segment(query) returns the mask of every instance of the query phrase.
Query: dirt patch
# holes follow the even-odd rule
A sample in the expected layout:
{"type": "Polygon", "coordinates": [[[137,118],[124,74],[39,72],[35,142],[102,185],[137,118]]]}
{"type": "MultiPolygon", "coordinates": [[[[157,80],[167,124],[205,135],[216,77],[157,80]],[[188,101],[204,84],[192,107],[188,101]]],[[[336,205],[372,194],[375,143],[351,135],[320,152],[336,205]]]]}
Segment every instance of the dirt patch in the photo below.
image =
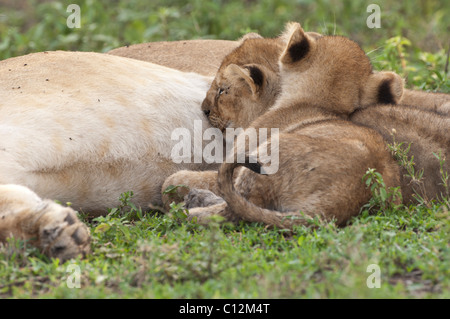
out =
{"type": "Polygon", "coordinates": [[[410,292],[412,296],[420,298],[427,294],[432,293],[440,293],[442,290],[441,286],[437,283],[435,283],[431,280],[423,279],[423,273],[420,269],[415,269],[410,272],[402,273],[404,274],[396,274],[389,278],[389,284],[394,285],[401,284],[410,292]]]}

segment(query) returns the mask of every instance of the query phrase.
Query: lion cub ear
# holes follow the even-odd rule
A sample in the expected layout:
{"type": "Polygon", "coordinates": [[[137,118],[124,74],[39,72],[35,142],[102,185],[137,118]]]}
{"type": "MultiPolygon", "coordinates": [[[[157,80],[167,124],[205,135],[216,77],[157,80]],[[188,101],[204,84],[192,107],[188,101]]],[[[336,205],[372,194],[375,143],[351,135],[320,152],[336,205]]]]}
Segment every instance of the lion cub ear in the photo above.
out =
{"type": "Polygon", "coordinates": [[[362,99],[360,102],[362,106],[365,106],[373,104],[397,104],[400,100],[403,94],[404,81],[399,75],[393,72],[381,71],[383,72],[377,72],[370,75],[368,80],[364,87],[363,92],[362,99]]]}
{"type": "Polygon", "coordinates": [[[252,64],[246,65],[243,68],[235,64],[230,64],[225,70],[225,76],[231,80],[234,85],[239,85],[244,83],[250,87],[253,96],[255,97],[259,94],[264,82],[264,74],[260,67],[256,65],[252,64]]]}
{"type": "Polygon", "coordinates": [[[320,37],[315,35],[311,36],[303,30],[300,24],[291,22],[287,24],[283,33],[280,37],[287,44],[283,52],[280,57],[280,62],[284,65],[289,65],[297,62],[301,60],[307,56],[314,48],[316,39],[320,37]]]}
{"type": "Polygon", "coordinates": [[[315,32],[306,32],[307,35],[312,38],[316,40],[322,37],[323,37],[323,35],[319,33],[315,32]]]}

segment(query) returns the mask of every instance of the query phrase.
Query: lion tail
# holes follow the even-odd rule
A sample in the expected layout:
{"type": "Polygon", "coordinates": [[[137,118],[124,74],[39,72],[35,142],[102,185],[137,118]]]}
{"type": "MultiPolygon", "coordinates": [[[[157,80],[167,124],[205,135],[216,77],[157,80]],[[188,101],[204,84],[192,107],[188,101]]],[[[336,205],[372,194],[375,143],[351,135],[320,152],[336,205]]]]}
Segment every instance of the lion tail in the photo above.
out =
{"type": "Polygon", "coordinates": [[[221,195],[227,203],[230,210],[236,215],[246,221],[263,223],[270,226],[275,226],[282,229],[286,228],[290,229],[294,225],[308,225],[313,217],[306,213],[294,212],[283,212],[262,208],[255,205],[244,198],[234,187],[233,174],[235,169],[241,166],[243,166],[259,174],[263,174],[261,163],[250,163],[247,156],[244,163],[223,163],[219,169],[218,180],[218,184],[221,195]]]}

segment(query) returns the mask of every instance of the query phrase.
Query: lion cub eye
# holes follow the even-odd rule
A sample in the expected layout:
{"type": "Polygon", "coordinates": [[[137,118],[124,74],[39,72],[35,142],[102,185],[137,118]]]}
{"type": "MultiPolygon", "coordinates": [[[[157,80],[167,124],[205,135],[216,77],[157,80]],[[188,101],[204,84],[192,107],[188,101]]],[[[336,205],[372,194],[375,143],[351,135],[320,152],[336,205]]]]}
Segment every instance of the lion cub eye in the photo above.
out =
{"type": "Polygon", "coordinates": [[[223,93],[228,94],[228,89],[229,91],[230,87],[225,87],[227,88],[219,88],[218,91],[217,90],[219,96],[223,94],[223,93]]]}

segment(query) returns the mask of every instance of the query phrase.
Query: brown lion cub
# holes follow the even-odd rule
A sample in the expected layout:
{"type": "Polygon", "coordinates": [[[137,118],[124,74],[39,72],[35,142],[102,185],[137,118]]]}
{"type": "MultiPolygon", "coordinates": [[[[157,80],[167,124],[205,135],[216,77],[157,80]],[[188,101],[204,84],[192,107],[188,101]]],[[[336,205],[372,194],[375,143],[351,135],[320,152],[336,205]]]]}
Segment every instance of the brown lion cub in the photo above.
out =
{"type": "MultiPolygon", "coordinates": [[[[254,116],[251,120],[265,112],[274,102],[280,92],[280,83],[278,59],[283,49],[282,37],[271,39],[272,38],[253,37],[241,42],[240,46],[236,48],[224,58],[203,103],[202,108],[206,114],[210,116],[210,120],[224,126],[235,124],[236,127],[243,126],[248,120],[249,114],[242,109],[250,108],[255,111],[254,116]],[[258,90],[252,94],[246,93],[242,98],[233,94],[235,107],[231,109],[221,105],[218,95],[222,95],[221,99],[227,98],[225,95],[229,89],[229,85],[227,77],[227,68],[233,64],[237,65],[248,71],[249,76],[254,80],[258,90]]],[[[404,89],[402,97],[394,103],[412,106],[425,110],[434,111],[443,114],[450,115],[450,94],[438,93],[431,93],[420,91],[404,89]]],[[[317,40],[322,35],[312,32],[306,33],[317,40]]],[[[382,98],[379,103],[392,103],[394,102],[382,98]]]]}
{"type": "MultiPolygon", "coordinates": [[[[272,135],[268,144],[278,141],[279,153],[278,172],[266,176],[258,173],[265,167],[258,164],[246,164],[227,161],[221,166],[218,176],[218,185],[213,187],[226,201],[212,206],[191,209],[189,214],[201,220],[211,214],[219,214],[231,221],[243,220],[288,228],[295,224],[307,224],[307,219],[318,216],[326,220],[336,220],[337,224],[343,225],[353,216],[358,214],[362,205],[368,201],[371,195],[361,179],[370,167],[382,174],[387,187],[399,186],[399,168],[386,149],[383,138],[373,130],[341,119],[339,115],[348,115],[359,106],[376,102],[382,94],[397,100],[402,96],[402,80],[396,74],[388,72],[373,73],[369,59],[356,43],[344,37],[326,36],[315,39],[306,34],[298,23],[290,23],[283,36],[286,44],[280,59],[282,85],[280,97],[272,108],[249,125],[246,131],[261,128],[279,128],[279,136],[272,135]],[[240,169],[234,180],[234,170],[240,166],[249,167],[240,169]]],[[[255,81],[258,71],[230,65],[226,74],[230,80],[228,94],[242,94],[246,90],[251,94],[258,91],[258,86],[265,85],[266,81],[255,81]]],[[[187,182],[193,188],[204,182],[195,179],[187,182]]],[[[258,145],[258,150],[268,145],[258,145]]],[[[254,150],[249,150],[249,154],[255,154],[254,150]]]]}
{"type": "MultiPolygon", "coordinates": [[[[391,134],[393,128],[396,133],[396,142],[407,146],[412,143],[408,156],[414,159],[416,172],[423,171],[422,179],[418,182],[411,180],[407,171],[403,167],[401,184],[404,203],[414,202],[416,193],[426,201],[436,199],[447,191],[441,181],[440,162],[433,154],[442,154],[442,159],[447,159],[443,165],[444,171],[450,172],[450,161],[448,155],[450,151],[449,136],[450,124],[449,126],[450,95],[406,90],[400,99],[398,94],[391,94],[389,87],[389,78],[385,83],[379,87],[379,93],[374,100],[367,99],[361,101],[362,105],[355,109],[355,115],[350,115],[349,120],[374,129],[381,133],[387,143],[392,144],[394,140],[391,134]],[[409,104],[404,106],[400,103],[409,104]]],[[[233,127],[246,127],[257,117],[266,112],[272,107],[281,91],[281,83],[278,58],[284,48],[280,45],[282,37],[275,39],[254,38],[245,41],[225,58],[202,104],[203,109],[213,125],[222,129],[233,127]]],[[[325,95],[320,91],[326,87],[320,83],[323,72],[315,75],[317,79],[312,88],[305,87],[305,93],[321,98],[325,95]]],[[[346,95],[346,90],[334,90],[339,94],[346,95]]],[[[301,73],[298,78],[302,77],[309,73],[301,73]]],[[[340,80],[336,80],[336,85],[340,84],[340,80]]],[[[338,101],[340,96],[334,96],[338,101]]],[[[345,111],[340,114],[345,117],[345,111]]],[[[294,92],[299,88],[292,88],[294,92]]],[[[315,40],[320,37],[315,35],[315,40]]],[[[400,88],[395,88],[396,93],[400,88]]],[[[331,54],[330,59],[335,58],[331,54]]],[[[366,89],[371,89],[368,85],[366,89]]]]}

